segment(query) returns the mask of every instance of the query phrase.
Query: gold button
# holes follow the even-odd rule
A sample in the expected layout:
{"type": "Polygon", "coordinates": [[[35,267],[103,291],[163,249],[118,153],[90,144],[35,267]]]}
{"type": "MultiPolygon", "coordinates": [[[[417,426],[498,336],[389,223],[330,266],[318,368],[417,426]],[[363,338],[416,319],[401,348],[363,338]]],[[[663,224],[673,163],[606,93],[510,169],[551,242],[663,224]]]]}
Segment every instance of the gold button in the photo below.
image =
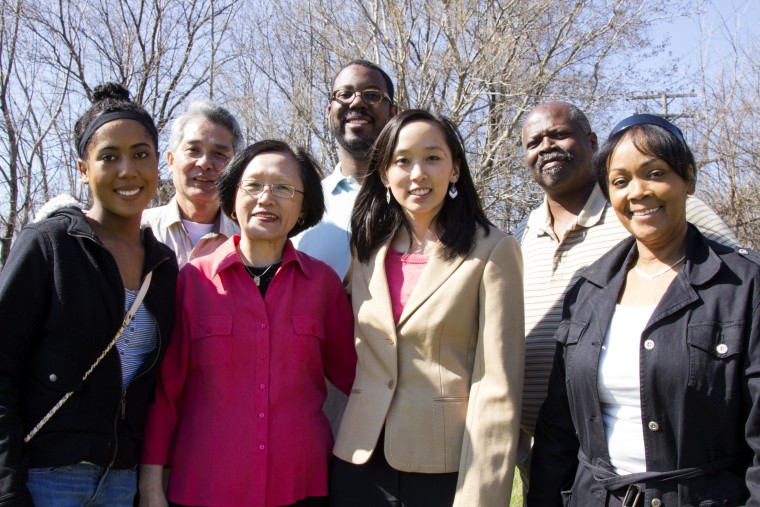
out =
{"type": "Polygon", "coordinates": [[[654,421],[650,421],[648,424],[648,428],[652,431],[655,432],[659,431],[659,425],[658,423],[654,421]]]}

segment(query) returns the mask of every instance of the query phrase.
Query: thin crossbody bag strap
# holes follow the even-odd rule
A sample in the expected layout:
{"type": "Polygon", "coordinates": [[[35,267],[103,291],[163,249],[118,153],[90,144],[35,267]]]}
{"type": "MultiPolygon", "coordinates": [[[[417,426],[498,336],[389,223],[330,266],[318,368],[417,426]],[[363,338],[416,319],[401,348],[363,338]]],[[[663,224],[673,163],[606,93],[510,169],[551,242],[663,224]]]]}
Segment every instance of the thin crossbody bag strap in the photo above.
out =
{"type": "MultiPolygon", "coordinates": [[[[83,382],[87,379],[92,372],[116,344],[125,329],[133,319],[149,288],[152,277],[152,272],[148,272],[131,307],[126,314],[120,327],[111,341],[83,376],[83,382]]],[[[24,443],[28,443],[65,403],[74,393],[74,390],[65,394],[38,423],[29,433],[24,439],[24,443]]]]}

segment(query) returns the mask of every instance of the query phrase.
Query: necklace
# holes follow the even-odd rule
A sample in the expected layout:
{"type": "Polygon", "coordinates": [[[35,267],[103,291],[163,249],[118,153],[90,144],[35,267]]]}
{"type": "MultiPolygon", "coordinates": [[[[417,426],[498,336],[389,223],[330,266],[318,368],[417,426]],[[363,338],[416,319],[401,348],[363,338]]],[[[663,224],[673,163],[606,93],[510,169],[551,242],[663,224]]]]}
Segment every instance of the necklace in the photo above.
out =
{"type": "Polygon", "coordinates": [[[685,259],[685,255],[680,258],[674,263],[652,275],[647,274],[641,270],[636,266],[633,267],[634,271],[641,277],[647,280],[653,280],[658,277],[664,274],[679,264],[685,259]]]}
{"type": "Polygon", "coordinates": [[[429,227],[425,234],[419,241],[412,232],[410,233],[411,239],[411,244],[406,254],[424,254],[425,249],[429,240],[432,240],[432,231],[429,227]]]}
{"type": "Polygon", "coordinates": [[[253,279],[257,287],[259,287],[261,282],[261,278],[274,266],[279,263],[275,263],[268,266],[262,273],[258,275],[253,272],[253,267],[248,266],[244,264],[246,270],[253,279]]]}

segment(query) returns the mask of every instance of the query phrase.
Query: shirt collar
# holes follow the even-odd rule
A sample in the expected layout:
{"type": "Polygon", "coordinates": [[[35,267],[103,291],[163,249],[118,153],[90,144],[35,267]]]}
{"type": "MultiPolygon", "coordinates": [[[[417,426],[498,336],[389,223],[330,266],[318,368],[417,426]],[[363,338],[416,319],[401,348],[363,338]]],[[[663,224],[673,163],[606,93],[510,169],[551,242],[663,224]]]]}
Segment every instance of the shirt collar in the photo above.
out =
{"type": "MultiPolygon", "coordinates": [[[[210,232],[217,234],[221,233],[227,237],[231,237],[235,234],[239,233],[239,228],[235,222],[225,215],[220,208],[212,228],[210,232]]],[[[160,226],[165,229],[174,224],[182,224],[182,218],[179,206],[175,195],[167,205],[165,213],[162,214],[160,226]]]]}
{"type": "MultiPolygon", "coordinates": [[[[241,239],[238,233],[229,239],[218,248],[213,254],[212,276],[216,277],[221,272],[237,264],[244,265],[237,250],[237,246],[241,239]]],[[[310,271],[304,262],[304,254],[296,250],[289,238],[285,244],[282,261],[282,267],[292,263],[296,264],[305,275],[310,278],[310,271]]]]}
{"type": "Polygon", "coordinates": [[[608,202],[607,198],[605,197],[598,184],[594,184],[593,189],[586,203],[577,218],[577,225],[588,228],[592,227],[598,224],[601,219],[608,202]]]}
{"type": "Polygon", "coordinates": [[[322,180],[322,183],[324,190],[332,194],[336,194],[342,191],[349,191],[353,189],[358,189],[360,186],[357,180],[352,176],[345,176],[342,172],[340,162],[335,167],[334,171],[328,176],[322,180]]]}
{"type": "MultiPolygon", "coordinates": [[[[598,224],[601,220],[608,202],[598,185],[595,184],[584,206],[576,219],[572,229],[579,227],[589,228],[598,224]]],[[[540,212],[531,214],[529,218],[528,225],[529,229],[536,230],[537,235],[548,234],[552,229],[552,224],[550,208],[545,194],[540,208],[540,212]]]]}

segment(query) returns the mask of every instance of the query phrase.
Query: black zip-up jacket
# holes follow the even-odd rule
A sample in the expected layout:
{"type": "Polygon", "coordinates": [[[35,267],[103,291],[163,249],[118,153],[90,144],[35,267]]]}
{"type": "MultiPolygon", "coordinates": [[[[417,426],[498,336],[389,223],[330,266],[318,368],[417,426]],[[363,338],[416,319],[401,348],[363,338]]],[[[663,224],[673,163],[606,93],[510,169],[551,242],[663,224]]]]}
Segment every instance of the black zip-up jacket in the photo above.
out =
{"type": "Polygon", "coordinates": [[[56,467],[86,461],[123,470],[137,465],[147,404],[153,399],[157,371],[170,337],[173,323],[177,265],[173,251],[155,239],[149,228],[142,231],[145,254],[143,276],[152,269],[153,279],[143,302],[158,323],[158,345],[139,370],[125,392],[122,388],[121,365],[116,347],[111,350],[84,383],[81,378],[113,338],[126,314],[124,288],[115,259],[99,240],[80,209],[63,208],[44,221],[27,226],[19,233],[0,277],[0,506],[32,505],[25,483],[28,467],[56,467]],[[74,391],[73,395],[28,444],[23,443],[24,437],[67,391],[74,391]]]}

